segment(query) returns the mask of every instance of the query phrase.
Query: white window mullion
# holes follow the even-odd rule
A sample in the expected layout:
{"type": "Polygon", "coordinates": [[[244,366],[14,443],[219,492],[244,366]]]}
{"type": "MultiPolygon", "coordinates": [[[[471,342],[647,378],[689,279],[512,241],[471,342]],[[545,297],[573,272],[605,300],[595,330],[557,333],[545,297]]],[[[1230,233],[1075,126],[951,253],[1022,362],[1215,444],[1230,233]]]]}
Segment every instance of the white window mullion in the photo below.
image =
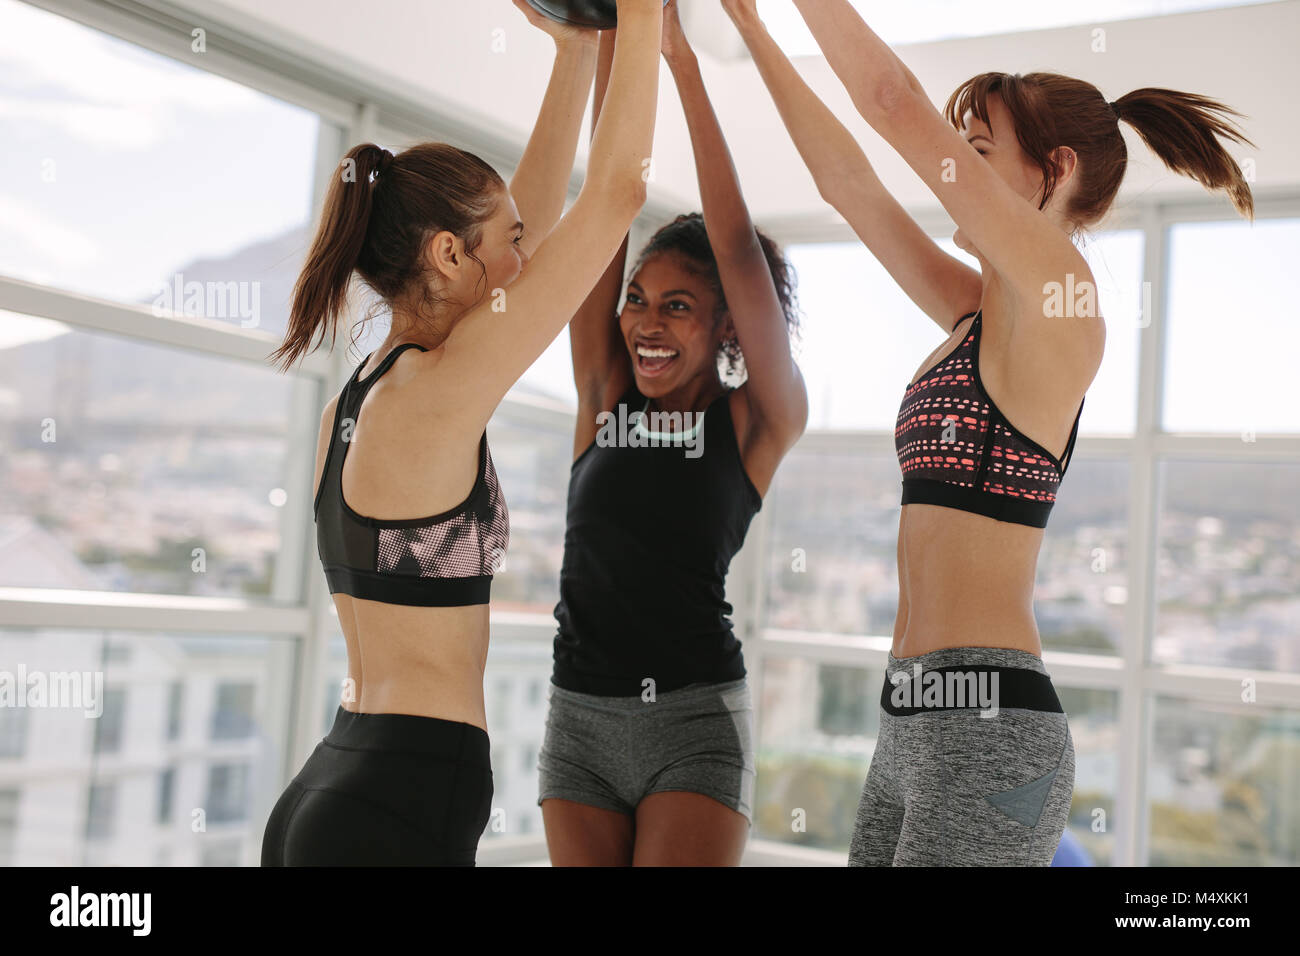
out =
{"type": "MultiPolygon", "coordinates": [[[[106,333],[152,344],[185,349],[205,355],[247,362],[267,367],[267,356],[280,343],[278,338],[266,332],[242,329],[222,321],[187,315],[156,315],[151,307],[121,303],[48,287],[0,275],[0,310],[59,322],[92,332],[106,333]]],[[[307,356],[295,372],[308,377],[324,377],[328,366],[320,355],[307,356]]]]}
{"type": "Polygon", "coordinates": [[[1146,857],[1146,780],[1144,771],[1150,750],[1152,722],[1143,675],[1147,666],[1154,616],[1159,471],[1155,453],[1155,437],[1160,428],[1163,387],[1163,361],[1167,299],[1167,237],[1162,216],[1156,208],[1148,209],[1143,221],[1144,238],[1143,279],[1152,290],[1151,311],[1139,340],[1136,424],[1130,478],[1128,610],[1121,651],[1124,678],[1119,695],[1119,726],[1134,728],[1134,733],[1121,734],[1115,813],[1117,865],[1140,866],[1146,857]]]}
{"type": "Polygon", "coordinates": [[[73,629],[244,634],[275,636],[300,634],[307,625],[307,610],[300,606],[281,606],[257,604],[242,598],[226,598],[132,592],[94,591],[47,588],[0,587],[0,629],[73,629]]]}

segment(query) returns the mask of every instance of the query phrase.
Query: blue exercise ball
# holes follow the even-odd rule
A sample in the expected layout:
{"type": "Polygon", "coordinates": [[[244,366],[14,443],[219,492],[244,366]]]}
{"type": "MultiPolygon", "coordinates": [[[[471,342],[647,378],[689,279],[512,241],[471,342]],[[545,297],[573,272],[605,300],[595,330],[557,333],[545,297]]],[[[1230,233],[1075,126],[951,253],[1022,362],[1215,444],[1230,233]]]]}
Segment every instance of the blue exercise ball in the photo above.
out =
{"type": "Polygon", "coordinates": [[[1063,867],[1088,867],[1093,865],[1090,858],[1080,842],[1067,827],[1063,833],[1051,865],[1063,867]]]}

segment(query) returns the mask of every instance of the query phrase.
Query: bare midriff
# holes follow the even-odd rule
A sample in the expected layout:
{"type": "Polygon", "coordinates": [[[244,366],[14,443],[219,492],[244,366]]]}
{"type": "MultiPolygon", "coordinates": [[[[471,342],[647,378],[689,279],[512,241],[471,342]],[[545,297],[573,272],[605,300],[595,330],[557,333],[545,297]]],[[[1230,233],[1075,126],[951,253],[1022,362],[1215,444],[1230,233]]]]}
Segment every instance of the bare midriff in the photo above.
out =
{"type": "Polygon", "coordinates": [[[334,601],[348,648],[348,682],[342,689],[340,704],[345,710],[361,713],[418,715],[468,723],[488,731],[482,687],[489,640],[489,608],[486,604],[463,607],[421,607],[387,604],[335,594],[334,601]]]}
{"type": "Polygon", "coordinates": [[[925,504],[907,504],[901,510],[898,545],[899,601],[891,651],[896,658],[913,657],[943,648],[970,646],[1014,648],[1041,656],[1041,644],[1033,612],[1033,592],[1038,554],[1044,534],[1043,529],[1001,521],[960,510],[925,504]]]}

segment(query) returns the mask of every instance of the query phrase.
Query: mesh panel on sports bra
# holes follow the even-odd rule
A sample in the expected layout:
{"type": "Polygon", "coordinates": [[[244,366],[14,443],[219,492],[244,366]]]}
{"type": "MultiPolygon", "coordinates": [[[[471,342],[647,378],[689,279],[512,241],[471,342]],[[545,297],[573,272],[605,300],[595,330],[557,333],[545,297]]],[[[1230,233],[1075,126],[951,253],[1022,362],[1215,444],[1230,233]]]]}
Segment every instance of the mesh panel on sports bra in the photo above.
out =
{"type": "Polygon", "coordinates": [[[477,575],[492,575],[502,566],[509,538],[509,518],[490,453],[485,449],[487,460],[484,472],[485,493],[475,503],[482,508],[468,507],[465,512],[445,519],[434,525],[419,527],[380,528],[378,535],[377,571],[431,577],[463,577],[477,575]]]}

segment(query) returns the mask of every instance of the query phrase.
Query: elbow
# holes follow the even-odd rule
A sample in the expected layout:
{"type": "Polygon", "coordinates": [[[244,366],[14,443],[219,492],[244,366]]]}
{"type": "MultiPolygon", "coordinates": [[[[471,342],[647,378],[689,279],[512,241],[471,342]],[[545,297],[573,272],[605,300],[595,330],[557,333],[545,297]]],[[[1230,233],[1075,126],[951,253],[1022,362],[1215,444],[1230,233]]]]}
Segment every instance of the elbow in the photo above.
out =
{"type": "Polygon", "coordinates": [[[882,126],[901,121],[917,97],[925,98],[924,92],[910,72],[901,66],[897,69],[892,69],[880,76],[874,77],[865,88],[861,88],[853,98],[862,116],[877,130],[882,126]]]}
{"type": "Polygon", "coordinates": [[[648,199],[648,183],[639,169],[634,175],[623,178],[612,184],[605,198],[610,203],[609,208],[617,211],[630,222],[640,214],[648,199]]]}
{"type": "Polygon", "coordinates": [[[910,87],[901,73],[894,71],[884,77],[877,83],[872,91],[872,97],[875,109],[885,115],[893,115],[911,92],[910,87]]]}
{"type": "Polygon", "coordinates": [[[619,246],[644,207],[647,197],[646,185],[638,178],[634,181],[630,178],[616,179],[603,177],[588,180],[584,185],[572,209],[570,215],[580,206],[586,211],[582,214],[591,217],[590,222],[600,224],[601,229],[608,229],[611,237],[618,237],[610,256],[619,246]]]}
{"type": "Polygon", "coordinates": [[[648,200],[649,193],[647,176],[643,170],[639,170],[636,175],[630,182],[626,191],[628,204],[633,215],[638,215],[648,200]]]}
{"type": "Polygon", "coordinates": [[[847,196],[857,184],[858,180],[852,174],[837,173],[827,177],[818,178],[815,182],[816,189],[821,200],[829,205],[843,216],[843,209],[847,204],[847,196]]]}
{"type": "Polygon", "coordinates": [[[838,177],[824,177],[816,176],[813,181],[820,200],[838,209],[837,203],[842,183],[838,182],[838,177]]]}

